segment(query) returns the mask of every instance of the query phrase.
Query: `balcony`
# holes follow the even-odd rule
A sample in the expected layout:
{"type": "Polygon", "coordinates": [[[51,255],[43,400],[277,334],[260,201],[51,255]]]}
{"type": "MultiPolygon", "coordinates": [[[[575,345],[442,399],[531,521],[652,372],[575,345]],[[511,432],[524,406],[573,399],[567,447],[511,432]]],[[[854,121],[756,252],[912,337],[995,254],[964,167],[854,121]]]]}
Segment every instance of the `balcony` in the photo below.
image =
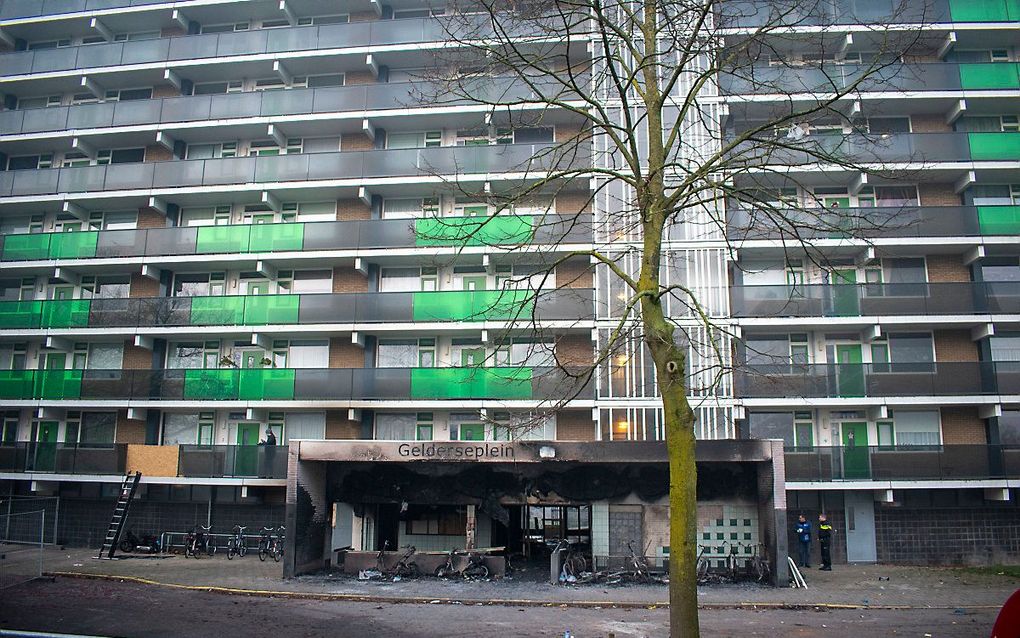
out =
{"type": "Polygon", "coordinates": [[[743,398],[777,398],[788,399],[815,398],[920,397],[990,395],[1020,395],[1020,362],[986,362],[935,362],[931,363],[742,365],[734,373],[734,395],[743,398]]]}
{"type": "Polygon", "coordinates": [[[984,22],[1015,22],[1018,18],[1016,4],[1010,0],[983,0],[979,2],[964,0],[933,0],[923,3],[910,3],[905,5],[897,0],[882,0],[863,2],[859,0],[839,0],[823,3],[765,2],[758,0],[747,0],[733,6],[726,6],[727,15],[732,16],[726,20],[726,26],[732,28],[758,27],[776,23],[779,14],[778,24],[802,27],[841,24],[906,24],[912,22],[927,24],[949,22],[961,23],[984,22]]]}
{"type": "Polygon", "coordinates": [[[943,446],[870,446],[848,447],[788,447],[785,452],[786,482],[876,480],[969,480],[1020,477],[1020,447],[999,445],[947,445],[943,446]]]}
{"type": "MultiPolygon", "coordinates": [[[[0,56],[0,75],[8,76],[63,71],[92,69],[124,65],[151,64],[290,52],[357,48],[447,41],[449,37],[442,20],[431,18],[387,20],[316,26],[304,26],[175,37],[6,53],[0,56]]],[[[472,36],[481,37],[488,20],[480,18],[472,36]]],[[[461,30],[461,25],[453,25],[454,29],[461,30]]]]}
{"type": "Polygon", "coordinates": [[[811,240],[858,238],[922,238],[945,237],[977,237],[1020,234],[1020,206],[953,206],[939,207],[909,205],[904,206],[869,208],[845,208],[835,212],[826,208],[781,210],[774,214],[745,209],[730,209],[727,213],[727,235],[730,240],[739,241],[794,239],[791,229],[796,226],[796,238],[811,240]]]}
{"type": "Polygon", "coordinates": [[[590,165],[591,157],[587,149],[580,149],[566,158],[560,157],[555,144],[520,144],[466,147],[451,147],[306,154],[137,163],[70,168],[0,171],[0,197],[9,197],[129,190],[169,189],[179,187],[210,187],[232,185],[258,188],[273,182],[330,182],[379,178],[485,175],[510,172],[540,175],[549,170],[562,170],[590,165]]]}
{"type": "MultiPolygon", "coordinates": [[[[171,475],[176,477],[231,478],[250,477],[284,479],[287,475],[287,447],[268,448],[264,446],[212,445],[149,446],[112,443],[106,444],[70,444],[43,442],[21,442],[0,445],[0,472],[20,473],[25,472],[82,475],[125,475],[131,448],[160,452],[160,457],[176,458],[175,473],[171,475]]],[[[166,468],[157,464],[143,469],[143,475],[149,478],[167,476],[166,468]]]]}
{"type": "Polygon", "coordinates": [[[899,163],[930,164],[942,162],[1020,161],[1020,132],[972,132],[968,133],[911,133],[876,135],[810,135],[795,142],[783,141],[800,148],[775,148],[764,141],[740,143],[733,152],[742,161],[755,166],[765,163],[771,166],[813,166],[819,163],[841,162],[850,163],[899,163]]]}
{"type": "Polygon", "coordinates": [[[183,227],[10,235],[0,236],[0,261],[17,261],[255,253],[291,251],[298,252],[396,248],[484,246],[554,245],[562,243],[591,243],[590,214],[535,216],[500,215],[492,218],[462,217],[431,217],[427,218],[218,226],[183,227]]]}
{"type": "MultiPolygon", "coordinates": [[[[111,127],[264,117],[274,117],[311,114],[352,113],[362,118],[365,111],[394,109],[419,104],[415,95],[429,95],[430,88],[421,82],[357,85],[336,87],[193,96],[7,111],[0,112],[0,131],[5,135],[12,135],[111,127]]],[[[533,96],[532,88],[508,78],[492,78],[487,82],[478,86],[478,101],[512,103],[533,96]]],[[[443,101],[442,106],[474,103],[451,96],[443,101]]],[[[552,83],[538,79],[539,86],[552,83]]]]}
{"type": "Polygon", "coordinates": [[[264,368],[242,369],[86,370],[0,370],[0,400],[99,400],[248,402],[253,401],[331,401],[422,400],[450,401],[470,399],[545,401],[572,397],[593,399],[592,384],[575,378],[566,371],[556,368],[522,366],[482,368],[419,368],[289,369],[264,368]]]}
{"type": "Polygon", "coordinates": [[[963,282],[957,283],[849,284],[777,285],[737,286],[731,287],[731,309],[734,317],[829,317],[935,315],[1010,314],[1020,313],[1020,282],[963,282]]]}
{"type": "Polygon", "coordinates": [[[1005,62],[1001,63],[932,63],[891,65],[873,71],[869,65],[847,64],[829,64],[823,67],[801,66],[774,66],[750,67],[737,73],[724,73],[719,76],[720,92],[725,95],[760,95],[774,93],[789,93],[826,94],[843,91],[860,81],[856,89],[863,92],[876,91],[881,92],[906,91],[1015,90],[1020,89],[1020,63],[1005,62]]]}
{"type": "Polygon", "coordinates": [[[156,327],[303,325],[313,324],[496,321],[586,321],[594,318],[593,293],[591,289],[564,288],[538,292],[519,290],[365,293],[132,298],[26,301],[0,301],[0,329],[123,328],[156,327]]]}

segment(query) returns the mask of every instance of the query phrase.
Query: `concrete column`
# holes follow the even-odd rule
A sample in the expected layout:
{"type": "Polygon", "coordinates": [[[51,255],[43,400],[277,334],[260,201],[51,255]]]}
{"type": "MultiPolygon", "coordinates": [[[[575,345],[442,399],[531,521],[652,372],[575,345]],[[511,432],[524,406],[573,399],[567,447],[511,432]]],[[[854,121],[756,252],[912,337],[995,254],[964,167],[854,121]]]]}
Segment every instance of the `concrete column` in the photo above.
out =
{"type": "Polygon", "coordinates": [[[772,585],[785,587],[789,580],[787,525],[787,508],[786,503],[784,441],[778,440],[765,442],[771,447],[771,462],[766,461],[757,464],[758,478],[759,525],[760,537],[765,546],[772,569],[772,585]]]}

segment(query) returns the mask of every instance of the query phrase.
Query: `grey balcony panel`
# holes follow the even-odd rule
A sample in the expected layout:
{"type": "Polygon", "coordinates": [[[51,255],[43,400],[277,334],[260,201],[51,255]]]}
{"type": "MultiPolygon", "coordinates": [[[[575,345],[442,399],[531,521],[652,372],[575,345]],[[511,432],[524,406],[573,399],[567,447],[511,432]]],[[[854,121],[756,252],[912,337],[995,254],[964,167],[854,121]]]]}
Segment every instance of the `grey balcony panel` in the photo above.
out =
{"type": "Polygon", "coordinates": [[[94,299],[89,303],[88,327],[118,327],[138,325],[140,318],[139,312],[140,308],[139,300],[130,298],[118,298],[114,299],[94,299]]]}
{"type": "Polygon", "coordinates": [[[63,48],[32,51],[27,51],[10,55],[19,57],[23,55],[30,57],[31,61],[31,73],[41,73],[55,71],[60,71],[75,68],[77,56],[77,47],[63,48]]]}
{"type": "Polygon", "coordinates": [[[1015,314],[1020,313],[1020,282],[983,282],[982,286],[984,294],[983,296],[988,312],[993,313],[1015,314]]]}
{"type": "MultiPolygon", "coordinates": [[[[25,114],[37,111],[45,111],[48,109],[33,109],[29,110],[10,110],[0,111],[0,132],[10,134],[23,131],[25,114]]],[[[57,121],[54,117],[53,122],[57,121]]],[[[43,128],[42,130],[51,130],[43,128]]]]}
{"type": "MultiPolygon", "coordinates": [[[[255,181],[260,183],[286,181],[302,181],[310,178],[310,158],[315,156],[309,154],[259,157],[255,165],[255,181]]],[[[331,171],[325,174],[339,176],[331,171]]],[[[321,154],[326,157],[332,154],[321,154]]]]}
{"type": "Polygon", "coordinates": [[[356,316],[359,321],[376,322],[410,322],[414,319],[413,310],[414,293],[394,293],[359,294],[356,299],[356,316]]]}
{"type": "Polygon", "coordinates": [[[1020,395],[1020,362],[995,362],[995,384],[1000,394],[1007,394],[1020,395]]]}
{"type": "MultiPolygon", "coordinates": [[[[395,84],[371,84],[360,87],[363,91],[362,95],[354,97],[351,101],[352,109],[362,108],[358,100],[363,99],[364,108],[381,109],[403,108],[417,105],[421,101],[413,94],[415,83],[397,83],[395,84]]],[[[315,111],[320,110],[319,99],[319,91],[317,89],[315,111]]],[[[344,87],[344,93],[355,87],[344,87]]]]}
{"type": "MultiPolygon", "coordinates": [[[[335,111],[349,111],[369,108],[367,95],[375,95],[373,90],[377,86],[387,86],[383,85],[356,85],[341,87],[328,87],[298,92],[302,94],[310,93],[310,99],[304,105],[305,111],[296,112],[314,112],[319,113],[335,111]]],[[[377,106],[373,104],[371,108],[386,108],[394,105],[384,99],[378,99],[376,103],[387,106],[377,106]]],[[[264,108],[268,108],[267,104],[264,108]]]]}
{"type": "Polygon", "coordinates": [[[298,89],[285,91],[265,91],[260,93],[261,103],[260,114],[264,116],[271,115],[279,115],[302,114],[311,112],[315,89],[298,89]]]}
{"type": "Polygon", "coordinates": [[[352,369],[352,384],[350,396],[352,400],[367,399],[408,399],[411,395],[411,375],[409,369],[387,368],[367,368],[365,369],[352,369]]]}
{"type": "Polygon", "coordinates": [[[87,68],[119,65],[125,63],[124,53],[126,42],[114,42],[110,43],[75,47],[78,53],[77,58],[70,66],[62,67],[66,69],[77,68],[87,68]]]}
{"type": "Polygon", "coordinates": [[[99,232],[96,249],[96,257],[124,257],[141,256],[145,254],[145,250],[147,234],[146,230],[111,230],[99,232]]]}
{"type": "MultiPolygon", "coordinates": [[[[161,109],[159,121],[164,122],[178,122],[213,119],[222,119],[225,115],[211,115],[211,105],[214,97],[238,98],[245,97],[242,93],[221,96],[203,95],[161,99],[161,109]]],[[[229,104],[232,101],[226,100],[229,104]]],[[[244,100],[237,100],[238,103],[244,100]]]]}
{"type": "Polygon", "coordinates": [[[146,238],[145,255],[187,255],[196,254],[197,248],[198,227],[193,227],[176,228],[154,228],[146,231],[146,238]]]}
{"type": "Polygon", "coordinates": [[[0,196],[11,196],[13,192],[15,172],[9,171],[0,171],[0,196]]]}
{"type": "MultiPolygon", "coordinates": [[[[537,321],[562,320],[577,320],[582,321],[594,319],[593,294],[591,289],[577,289],[561,289],[539,294],[536,302],[535,317],[537,321]]],[[[522,317],[527,320],[531,317],[522,317]]]]}
{"type": "Polygon", "coordinates": [[[185,326],[200,325],[193,320],[191,311],[192,307],[192,298],[186,297],[159,297],[138,299],[137,306],[138,325],[144,327],[175,326],[185,326]]]}
{"type": "Polygon", "coordinates": [[[228,94],[210,96],[209,116],[213,119],[221,119],[243,117],[253,117],[261,114],[261,103],[264,93],[228,94]]]}
{"type": "Polygon", "coordinates": [[[82,128],[103,127],[112,125],[116,103],[105,103],[103,104],[89,104],[77,105],[73,107],[61,107],[61,109],[66,108],[67,125],[71,128],[82,128]]]}
{"type": "Polygon", "coordinates": [[[344,24],[326,25],[318,27],[318,39],[321,47],[349,47],[366,46],[373,43],[369,23],[355,23],[353,24],[344,24]]]}
{"type": "MultiPolygon", "coordinates": [[[[120,64],[140,64],[164,61],[168,59],[171,38],[157,38],[159,39],[129,41],[123,43],[123,51],[120,64]]],[[[87,66],[79,63],[80,67],[87,66]]]]}
{"type": "Polygon", "coordinates": [[[137,386],[140,378],[136,370],[84,370],[82,374],[81,393],[82,398],[129,398],[137,395],[137,386]]]}
{"type": "Polygon", "coordinates": [[[0,55],[0,75],[6,76],[28,74],[33,71],[32,67],[34,60],[34,52],[26,51],[0,55]]]}
{"type": "Polygon", "coordinates": [[[936,0],[919,4],[905,4],[895,0],[880,0],[864,2],[859,0],[842,0],[824,3],[768,2],[761,0],[748,0],[743,2],[724,5],[724,16],[720,21],[727,27],[752,27],[770,25],[783,25],[800,27],[839,24],[879,24],[893,22],[899,24],[918,21],[926,23],[949,21],[949,3],[945,0],[936,0]]]}
{"type": "Polygon", "coordinates": [[[276,52],[306,50],[316,49],[325,46],[338,46],[331,43],[324,44],[320,43],[318,26],[305,26],[304,27],[276,29],[268,30],[265,52],[276,52]]]}
{"type": "Polygon", "coordinates": [[[179,60],[195,58],[204,58],[215,57],[217,53],[218,39],[219,34],[206,34],[183,37],[171,38],[168,53],[168,60],[179,60]]]}
{"type": "Polygon", "coordinates": [[[300,301],[298,319],[298,323],[303,324],[351,323],[357,320],[357,303],[356,296],[348,295],[342,296],[325,294],[327,295],[303,295],[300,301]]]}
{"type": "Polygon", "coordinates": [[[393,44],[422,41],[425,34],[424,21],[416,20],[398,20],[386,23],[378,22],[365,23],[366,31],[370,31],[371,35],[370,41],[374,44],[393,44]]]}
{"type": "Polygon", "coordinates": [[[205,174],[205,159],[190,159],[185,161],[164,161],[157,164],[153,174],[152,183],[153,188],[164,188],[174,186],[197,186],[202,185],[205,174]]]}
{"type": "Polygon", "coordinates": [[[360,245],[359,236],[362,224],[358,222],[341,222],[335,223],[327,222],[323,223],[306,224],[303,242],[303,250],[325,250],[348,249],[356,248],[360,245]]]}
{"type": "Polygon", "coordinates": [[[823,209],[788,209],[776,213],[739,208],[727,210],[727,233],[730,238],[747,240],[792,238],[791,225],[797,225],[797,236],[810,239],[834,238],[978,236],[981,232],[975,208],[963,206],[931,207],[905,206],[904,207],[848,208],[834,214],[823,209]]]}
{"type": "Polygon", "coordinates": [[[416,237],[414,228],[415,220],[409,219],[394,219],[390,220],[376,220],[360,223],[358,231],[358,245],[362,248],[380,248],[410,246],[414,246],[416,242],[416,237]]]}
{"type": "MultiPolygon", "coordinates": [[[[341,153],[319,153],[306,155],[308,162],[307,176],[302,179],[317,180],[350,179],[365,175],[364,166],[368,157],[386,151],[377,151],[375,152],[341,153]]],[[[397,172],[396,175],[406,174],[397,172]]]]}
{"type": "MultiPolygon", "coordinates": [[[[11,113],[24,113],[24,117],[20,131],[25,133],[61,130],[68,128],[78,128],[69,121],[70,109],[63,107],[35,109],[23,111],[15,111],[11,113]]],[[[20,129],[10,128],[5,130],[12,134],[20,129]]]]}
{"type": "Polygon", "coordinates": [[[746,365],[737,369],[734,376],[736,395],[751,398],[856,397],[927,396],[981,395],[997,393],[995,372],[997,364],[990,362],[949,362],[941,363],[746,365]]]}
{"type": "Polygon", "coordinates": [[[400,150],[389,150],[375,153],[359,154],[364,156],[361,175],[365,177],[382,177],[396,175],[415,175],[424,174],[419,169],[419,149],[402,149],[400,150]]]}
{"type": "Polygon", "coordinates": [[[112,124],[118,126],[134,125],[159,122],[162,103],[158,100],[133,100],[131,101],[113,103],[114,109],[112,124]]]}
{"type": "Polygon", "coordinates": [[[255,181],[256,158],[235,158],[212,160],[203,160],[203,174],[201,180],[202,185],[233,184],[251,183],[255,181]]]}
{"type": "Polygon", "coordinates": [[[312,400],[347,399],[352,397],[352,369],[297,369],[295,373],[294,400],[312,400]]]}
{"type": "MultiPolygon", "coordinates": [[[[25,195],[48,194],[58,192],[58,185],[62,172],[56,169],[42,169],[40,170],[10,171],[14,182],[10,193],[14,196],[25,195]]],[[[87,190],[87,188],[82,188],[74,190],[87,190]]],[[[101,174],[98,183],[101,184],[101,174]]],[[[61,188],[62,192],[69,190],[61,188]]]]}
{"type": "Polygon", "coordinates": [[[155,168],[158,164],[154,163],[131,163],[127,164],[110,165],[107,169],[103,189],[108,190],[123,190],[146,189],[152,188],[155,168]]]}
{"type": "Polygon", "coordinates": [[[108,166],[89,166],[72,168],[54,169],[58,173],[59,177],[57,185],[58,189],[50,192],[86,192],[103,190],[108,166]]]}
{"type": "Polygon", "coordinates": [[[216,56],[224,56],[254,54],[267,52],[267,44],[269,32],[264,30],[258,30],[218,34],[216,56]]]}

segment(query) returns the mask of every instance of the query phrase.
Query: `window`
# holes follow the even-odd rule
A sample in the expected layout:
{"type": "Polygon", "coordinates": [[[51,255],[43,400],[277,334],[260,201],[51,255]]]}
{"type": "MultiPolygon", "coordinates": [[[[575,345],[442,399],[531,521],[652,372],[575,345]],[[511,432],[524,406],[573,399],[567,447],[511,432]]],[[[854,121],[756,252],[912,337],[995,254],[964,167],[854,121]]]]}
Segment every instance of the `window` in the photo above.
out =
{"type": "Polygon", "coordinates": [[[91,162],[90,158],[85,154],[78,152],[69,152],[64,155],[61,165],[63,167],[78,167],[89,166],[91,162]]]}
{"type": "Polygon", "coordinates": [[[241,81],[233,81],[229,82],[218,82],[198,83],[194,85],[193,91],[193,95],[220,94],[242,92],[243,85],[241,81]]]}
{"type": "Polygon", "coordinates": [[[394,10],[392,14],[392,19],[428,18],[426,17],[442,16],[445,12],[444,8],[440,7],[438,8],[406,9],[402,10],[394,10]]]}
{"type": "Polygon", "coordinates": [[[345,24],[349,22],[349,14],[336,14],[334,15],[326,15],[298,18],[298,26],[314,25],[345,24]]]}
{"type": "Polygon", "coordinates": [[[537,341],[532,339],[514,338],[510,346],[510,365],[537,367],[552,366],[556,365],[555,352],[555,344],[550,341],[537,341]]]}
{"type": "Polygon", "coordinates": [[[887,343],[883,341],[877,341],[871,344],[871,351],[872,369],[876,372],[889,372],[889,347],[887,343]]]}
{"type": "Polygon", "coordinates": [[[219,296],[224,294],[225,288],[224,280],[226,275],[222,272],[207,274],[174,274],[173,296],[185,297],[202,296],[219,296]]]}
{"type": "Polygon", "coordinates": [[[59,39],[57,40],[47,40],[31,42],[27,43],[27,50],[31,51],[38,50],[58,48],[62,48],[71,46],[71,39],[59,39]]]}
{"type": "Polygon", "coordinates": [[[221,142],[223,143],[201,144],[188,144],[186,151],[186,159],[199,159],[222,158],[232,157],[236,156],[237,142],[221,142]]]}
{"type": "Polygon", "coordinates": [[[380,292],[416,292],[421,290],[421,283],[420,278],[421,272],[419,268],[382,268],[380,271],[380,283],[379,288],[380,292]]]}
{"type": "MultiPolygon", "coordinates": [[[[162,445],[196,444],[198,437],[200,414],[187,414],[167,413],[164,417],[162,445]]],[[[207,423],[210,429],[209,438],[211,443],[211,423],[207,423]]]]}
{"type": "Polygon", "coordinates": [[[94,413],[86,412],[82,414],[80,441],[82,443],[112,443],[114,440],[116,425],[116,413],[94,413]]]}
{"type": "Polygon", "coordinates": [[[892,421],[880,421],[876,423],[877,431],[877,443],[880,447],[891,446],[895,445],[894,430],[894,425],[892,421]]]}
{"type": "Polygon", "coordinates": [[[418,420],[417,415],[413,413],[377,413],[375,419],[375,440],[400,440],[407,441],[416,440],[418,420]]]}
{"type": "Polygon", "coordinates": [[[888,335],[889,349],[889,360],[901,371],[912,364],[923,364],[917,369],[927,369],[929,364],[934,361],[934,353],[931,334],[925,333],[896,333],[888,335]]]}
{"type": "Polygon", "coordinates": [[[814,443],[813,430],[813,417],[811,412],[796,412],[794,416],[794,429],[795,445],[798,447],[813,447],[814,443]]]}
{"type": "Polygon", "coordinates": [[[804,366],[808,364],[810,360],[810,351],[806,334],[801,333],[790,335],[790,361],[793,366],[804,366]]]}
{"type": "Polygon", "coordinates": [[[98,276],[81,276],[81,299],[102,298],[126,298],[130,296],[130,277],[126,275],[102,275],[98,276]]]}
{"type": "Polygon", "coordinates": [[[245,22],[240,23],[217,24],[213,25],[201,25],[200,29],[200,33],[225,33],[237,31],[249,30],[249,23],[245,22]]]}
{"type": "Polygon", "coordinates": [[[535,144],[550,143],[554,141],[554,131],[553,127],[532,127],[528,128],[518,128],[513,131],[513,142],[517,144],[535,144]]]}
{"type": "Polygon", "coordinates": [[[290,26],[290,22],[286,19],[277,19],[273,20],[262,20],[260,27],[264,29],[285,28],[290,26]]]}
{"type": "Polygon", "coordinates": [[[377,367],[384,368],[398,368],[435,367],[435,339],[404,339],[402,340],[379,340],[377,350],[377,367]]]}
{"type": "Polygon", "coordinates": [[[148,87],[144,88],[113,90],[105,92],[105,101],[123,101],[144,100],[152,98],[152,89],[148,87]]]}
{"type": "Polygon", "coordinates": [[[97,152],[96,164],[100,165],[143,162],[144,158],[145,148],[133,148],[131,149],[125,149],[101,150],[97,152]]]}
{"type": "Polygon", "coordinates": [[[8,158],[7,166],[7,170],[31,170],[45,168],[52,168],[53,154],[45,154],[41,155],[13,156],[8,158]]]}
{"type": "Polygon", "coordinates": [[[287,88],[285,82],[279,78],[269,78],[265,79],[256,80],[254,88],[254,91],[281,90],[287,88]]]}
{"type": "Polygon", "coordinates": [[[893,421],[895,429],[895,437],[897,445],[917,445],[930,446],[939,445],[941,441],[940,434],[939,411],[901,411],[897,410],[893,415],[893,421]]]}
{"type": "Polygon", "coordinates": [[[4,416],[2,423],[2,432],[0,432],[0,442],[6,445],[15,443],[17,440],[19,425],[19,421],[17,415],[12,416],[4,416]]]}
{"type": "Polygon", "coordinates": [[[416,427],[416,440],[423,441],[432,440],[434,431],[433,422],[433,413],[429,412],[417,412],[416,427]]]}
{"type": "Polygon", "coordinates": [[[307,88],[330,87],[336,87],[343,86],[345,81],[345,77],[343,73],[339,74],[313,75],[307,77],[307,88]]]}
{"type": "Polygon", "coordinates": [[[387,133],[386,138],[386,148],[391,149],[438,147],[442,145],[442,131],[427,131],[425,132],[387,133]]]}
{"type": "Polygon", "coordinates": [[[878,118],[868,118],[867,123],[869,133],[882,135],[886,134],[903,133],[907,133],[911,132],[910,117],[880,117],[878,118]]]}
{"type": "Polygon", "coordinates": [[[19,110],[42,108],[61,105],[61,95],[55,95],[53,96],[27,98],[19,98],[16,107],[19,110]]]}
{"type": "Polygon", "coordinates": [[[463,536],[466,532],[466,514],[450,507],[443,507],[436,511],[413,513],[409,513],[408,518],[405,522],[405,533],[409,535],[436,535],[463,536]]]}
{"type": "Polygon", "coordinates": [[[249,156],[275,156],[281,154],[281,150],[275,141],[271,140],[252,141],[249,148],[249,156]]]}
{"type": "Polygon", "coordinates": [[[160,31],[140,31],[142,32],[119,33],[114,36],[114,41],[134,41],[159,39],[161,35],[160,31]]]}

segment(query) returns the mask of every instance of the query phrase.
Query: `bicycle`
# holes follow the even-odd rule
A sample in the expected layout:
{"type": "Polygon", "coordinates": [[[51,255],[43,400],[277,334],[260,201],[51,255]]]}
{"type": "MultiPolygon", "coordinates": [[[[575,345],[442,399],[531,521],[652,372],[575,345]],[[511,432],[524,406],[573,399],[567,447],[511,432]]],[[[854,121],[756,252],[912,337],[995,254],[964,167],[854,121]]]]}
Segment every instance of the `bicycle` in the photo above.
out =
{"type": "Polygon", "coordinates": [[[751,559],[751,566],[752,574],[759,583],[770,581],[771,573],[771,568],[767,556],[767,550],[762,542],[757,545],[753,546],[753,555],[751,559]]]}
{"type": "Polygon", "coordinates": [[[404,552],[390,571],[386,573],[395,577],[406,578],[404,577],[416,578],[421,575],[420,568],[413,559],[416,549],[414,545],[407,545],[404,552]]]}
{"type": "Polygon", "coordinates": [[[561,576],[561,580],[578,579],[587,569],[587,560],[574,546],[565,539],[561,539],[554,548],[553,552],[559,552],[565,550],[566,554],[562,561],[561,576]]]}
{"type": "Polygon", "coordinates": [[[247,545],[244,536],[244,531],[248,528],[241,526],[235,525],[233,535],[227,540],[227,557],[229,561],[236,555],[243,558],[247,552],[247,545]]]}
{"type": "Polygon", "coordinates": [[[633,541],[628,541],[627,546],[629,552],[629,556],[627,562],[627,571],[625,575],[636,582],[643,583],[651,582],[652,578],[647,560],[644,556],[638,556],[632,547],[633,541]]]}
{"type": "Polygon", "coordinates": [[[273,541],[272,535],[275,528],[263,526],[260,532],[258,544],[258,553],[260,561],[264,562],[271,552],[273,541]]]}
{"type": "Polygon", "coordinates": [[[269,553],[272,555],[274,562],[280,562],[284,554],[285,531],[285,527],[281,525],[276,530],[276,535],[273,539],[269,553]]]}
{"type": "Polygon", "coordinates": [[[217,548],[210,540],[211,532],[211,526],[198,526],[198,528],[193,527],[185,537],[185,556],[191,556],[197,559],[201,553],[205,553],[210,557],[214,555],[217,548]]]}
{"type": "Polygon", "coordinates": [[[461,572],[462,576],[466,579],[487,579],[490,573],[488,568],[484,563],[484,558],[479,554],[475,552],[468,552],[467,564],[461,572]]]}
{"type": "Polygon", "coordinates": [[[696,561],[696,565],[697,581],[700,583],[705,583],[708,579],[710,564],[710,560],[704,556],[712,549],[708,546],[703,544],[699,544],[700,551],[699,552],[696,561]]]}
{"type": "Polygon", "coordinates": [[[446,578],[455,576],[461,573],[454,565],[454,557],[457,556],[457,549],[453,548],[447,553],[445,562],[439,566],[434,571],[434,575],[438,578],[446,578]]]}

